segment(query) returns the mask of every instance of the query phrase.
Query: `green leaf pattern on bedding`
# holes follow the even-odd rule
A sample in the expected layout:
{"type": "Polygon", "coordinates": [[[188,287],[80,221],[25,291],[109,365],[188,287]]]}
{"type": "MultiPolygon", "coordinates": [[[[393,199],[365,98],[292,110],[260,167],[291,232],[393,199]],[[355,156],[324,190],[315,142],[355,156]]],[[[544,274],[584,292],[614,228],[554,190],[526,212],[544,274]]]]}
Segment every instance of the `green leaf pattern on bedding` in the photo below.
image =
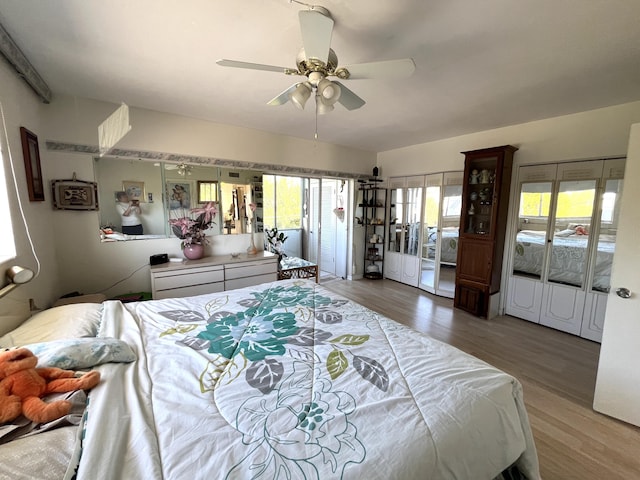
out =
{"type": "MultiPolygon", "coordinates": [[[[243,434],[243,442],[250,447],[246,456],[228,472],[227,478],[319,478],[315,463],[328,464],[339,479],[348,463],[362,463],[366,455],[365,447],[358,438],[357,429],[350,417],[355,409],[356,401],[350,393],[335,388],[334,382],[349,372],[355,372],[372,386],[386,393],[389,387],[389,377],[383,365],[375,359],[362,355],[361,349],[370,339],[369,335],[356,332],[333,334],[330,326],[340,324],[349,310],[340,308],[349,303],[352,311],[355,307],[346,300],[336,300],[317,294],[313,288],[295,283],[250,293],[254,297],[207,306],[208,319],[202,316],[196,329],[175,343],[200,351],[207,351],[210,356],[199,380],[201,392],[212,391],[240,380],[242,376],[255,393],[244,401],[236,413],[235,428],[243,434]],[[238,305],[245,310],[231,312],[230,303],[238,305]]],[[[199,318],[199,312],[184,311],[184,321],[179,311],[162,313],[177,323],[171,333],[180,334],[180,323],[199,318]]],[[[369,328],[364,321],[362,328],[369,328]]]]}

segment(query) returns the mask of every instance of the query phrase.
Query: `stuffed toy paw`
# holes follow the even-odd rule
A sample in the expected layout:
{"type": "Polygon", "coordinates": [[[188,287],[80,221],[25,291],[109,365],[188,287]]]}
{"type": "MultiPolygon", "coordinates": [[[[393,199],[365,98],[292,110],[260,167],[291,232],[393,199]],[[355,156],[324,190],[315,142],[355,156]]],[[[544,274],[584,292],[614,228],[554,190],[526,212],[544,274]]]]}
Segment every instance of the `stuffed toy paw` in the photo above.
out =
{"type": "Polygon", "coordinates": [[[0,353],[0,423],[13,420],[22,414],[28,419],[37,423],[46,423],[68,414],[71,408],[71,403],[65,400],[60,400],[48,403],[40,398],[50,393],[70,392],[77,390],[86,390],[92,388],[99,383],[100,375],[98,371],[91,371],[79,377],[75,377],[75,372],[56,368],[35,368],[38,361],[36,356],[29,350],[24,347],[0,353]]]}

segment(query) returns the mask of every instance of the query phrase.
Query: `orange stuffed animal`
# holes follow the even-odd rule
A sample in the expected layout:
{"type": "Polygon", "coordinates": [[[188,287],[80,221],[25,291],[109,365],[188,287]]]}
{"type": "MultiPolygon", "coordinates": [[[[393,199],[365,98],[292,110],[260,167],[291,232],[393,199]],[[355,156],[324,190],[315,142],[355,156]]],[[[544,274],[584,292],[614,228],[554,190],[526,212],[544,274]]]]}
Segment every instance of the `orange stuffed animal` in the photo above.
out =
{"type": "Polygon", "coordinates": [[[26,347],[0,352],[0,423],[11,421],[18,417],[21,413],[30,420],[39,423],[46,423],[68,414],[71,408],[71,402],[64,400],[60,400],[49,403],[44,402],[40,397],[50,393],[70,392],[76,390],[93,388],[100,381],[100,374],[96,371],[91,371],[79,378],[75,377],[75,372],[56,368],[35,368],[37,364],[37,357],[26,347]]]}

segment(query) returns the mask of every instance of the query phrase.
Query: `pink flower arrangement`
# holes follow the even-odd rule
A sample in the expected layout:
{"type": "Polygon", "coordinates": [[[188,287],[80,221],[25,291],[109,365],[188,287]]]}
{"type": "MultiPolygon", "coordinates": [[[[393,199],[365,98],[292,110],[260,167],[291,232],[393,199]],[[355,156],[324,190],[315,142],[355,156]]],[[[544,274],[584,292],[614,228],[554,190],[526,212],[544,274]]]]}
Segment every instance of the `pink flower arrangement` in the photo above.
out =
{"type": "Polygon", "coordinates": [[[205,245],[209,243],[206,237],[205,231],[211,227],[215,223],[214,219],[218,212],[216,203],[212,202],[208,202],[199,208],[194,208],[190,210],[190,214],[195,215],[195,218],[189,217],[182,217],[174,219],[170,219],[169,223],[174,234],[179,238],[183,240],[181,244],[183,249],[186,245],[198,244],[205,245]]]}

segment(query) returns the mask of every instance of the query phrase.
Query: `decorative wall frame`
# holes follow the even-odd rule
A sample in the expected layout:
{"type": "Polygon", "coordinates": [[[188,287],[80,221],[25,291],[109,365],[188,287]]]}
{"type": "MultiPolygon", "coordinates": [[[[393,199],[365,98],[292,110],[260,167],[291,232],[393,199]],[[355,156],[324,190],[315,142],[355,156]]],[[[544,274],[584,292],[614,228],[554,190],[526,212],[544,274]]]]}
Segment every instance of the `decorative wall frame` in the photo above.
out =
{"type": "Polygon", "coordinates": [[[23,153],[28,191],[30,201],[44,201],[45,199],[43,178],[42,177],[41,166],[37,136],[35,134],[24,127],[20,127],[23,153]]]}
{"type": "Polygon", "coordinates": [[[71,180],[52,180],[51,182],[54,208],[62,210],[99,210],[98,206],[97,183],[85,181],[77,180],[75,174],[71,180]]]}
{"type": "Polygon", "coordinates": [[[140,202],[146,202],[147,200],[145,192],[145,186],[144,182],[140,181],[123,181],[123,189],[127,194],[130,200],[137,200],[140,202]]]}
{"type": "Polygon", "coordinates": [[[193,207],[191,202],[192,192],[192,186],[191,182],[167,181],[166,184],[166,188],[167,202],[170,210],[180,210],[182,209],[187,210],[193,207]]]}

